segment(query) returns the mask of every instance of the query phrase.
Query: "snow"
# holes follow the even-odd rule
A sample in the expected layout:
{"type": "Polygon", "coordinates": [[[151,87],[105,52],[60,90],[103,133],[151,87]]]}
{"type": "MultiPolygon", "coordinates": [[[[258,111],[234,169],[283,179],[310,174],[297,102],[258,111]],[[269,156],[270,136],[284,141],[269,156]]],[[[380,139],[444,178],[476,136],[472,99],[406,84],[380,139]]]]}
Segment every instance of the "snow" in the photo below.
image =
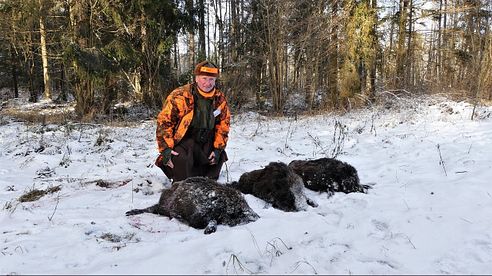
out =
{"type": "Polygon", "coordinates": [[[383,104],[342,115],[329,113],[306,117],[267,118],[252,112],[233,115],[228,151],[229,160],[222,170],[219,182],[223,183],[238,180],[242,173],[262,168],[272,161],[289,162],[296,159],[309,159],[333,156],[356,167],[361,183],[373,186],[368,193],[335,194],[331,196],[306,190],[306,194],[320,205],[298,212],[283,212],[250,195],[244,195],[247,202],[260,217],[257,221],[233,227],[219,225],[215,233],[207,235],[174,219],[150,214],[126,217],[125,212],[134,208],[144,208],[157,203],[161,190],[171,184],[153,163],[156,157],[155,122],[151,120],[124,127],[93,124],[38,125],[15,121],[6,117],[0,119],[0,274],[492,274],[492,201],[491,170],[492,107],[481,106],[476,110],[477,118],[470,121],[473,105],[432,96],[413,99],[393,98],[383,104]],[[62,189],[31,202],[18,202],[21,196],[34,189],[46,190],[58,186],[62,189]]]}

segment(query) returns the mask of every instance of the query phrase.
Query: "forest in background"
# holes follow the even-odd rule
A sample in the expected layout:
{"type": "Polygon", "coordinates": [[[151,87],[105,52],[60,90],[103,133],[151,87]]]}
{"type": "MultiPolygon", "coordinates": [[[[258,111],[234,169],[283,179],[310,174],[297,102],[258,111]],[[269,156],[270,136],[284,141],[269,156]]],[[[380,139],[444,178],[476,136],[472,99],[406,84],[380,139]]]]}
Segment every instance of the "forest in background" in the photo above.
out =
{"type": "Polygon", "coordinates": [[[74,102],[78,119],[91,119],[98,114],[111,114],[117,103],[132,102],[153,109],[159,109],[163,100],[174,87],[192,81],[193,65],[206,58],[221,67],[220,85],[233,109],[251,108],[282,115],[292,101],[301,99],[300,110],[309,112],[323,110],[348,110],[370,104],[383,92],[417,95],[438,93],[469,100],[475,103],[492,100],[492,1],[484,0],[250,0],[0,0],[0,88],[8,89],[10,98],[20,98],[20,91],[27,91],[29,101],[74,102]]]}

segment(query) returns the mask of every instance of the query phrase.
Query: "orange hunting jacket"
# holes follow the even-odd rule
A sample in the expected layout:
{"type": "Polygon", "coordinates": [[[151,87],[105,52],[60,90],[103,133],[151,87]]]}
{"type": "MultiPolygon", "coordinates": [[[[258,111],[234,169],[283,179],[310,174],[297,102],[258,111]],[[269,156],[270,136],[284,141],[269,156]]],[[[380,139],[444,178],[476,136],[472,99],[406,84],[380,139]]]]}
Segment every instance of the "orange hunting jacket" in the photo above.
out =
{"type": "MultiPolygon", "coordinates": [[[[163,152],[167,148],[173,149],[181,140],[184,137],[193,118],[194,110],[194,99],[191,90],[194,84],[188,84],[177,88],[170,93],[165,102],[161,111],[157,117],[157,123],[156,136],[159,152],[163,152]]],[[[213,148],[222,150],[226,147],[230,126],[230,113],[225,96],[220,90],[216,89],[213,98],[215,120],[215,134],[213,148]]]]}

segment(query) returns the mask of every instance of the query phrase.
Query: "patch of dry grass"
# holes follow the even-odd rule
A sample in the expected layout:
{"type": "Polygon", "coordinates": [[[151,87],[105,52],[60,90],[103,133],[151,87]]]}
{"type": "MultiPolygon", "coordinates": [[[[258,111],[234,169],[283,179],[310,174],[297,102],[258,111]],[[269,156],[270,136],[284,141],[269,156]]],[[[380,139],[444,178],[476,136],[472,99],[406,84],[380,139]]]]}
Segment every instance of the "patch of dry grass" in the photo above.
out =
{"type": "Polygon", "coordinates": [[[30,123],[37,124],[65,124],[68,122],[75,120],[75,115],[70,112],[42,112],[42,110],[35,110],[37,109],[29,110],[22,110],[15,108],[9,108],[1,111],[2,116],[6,116],[14,118],[18,120],[30,123]]]}
{"type": "Polygon", "coordinates": [[[144,120],[150,119],[148,118],[135,118],[131,116],[116,114],[105,115],[101,114],[91,114],[82,118],[78,118],[74,111],[66,106],[56,105],[51,106],[47,106],[25,109],[15,106],[5,108],[0,111],[0,115],[3,117],[9,117],[24,122],[35,124],[40,124],[44,125],[49,124],[63,125],[74,122],[79,123],[92,123],[115,127],[133,127],[139,125],[144,120]]]}
{"type": "Polygon", "coordinates": [[[61,190],[61,186],[59,185],[57,186],[50,187],[45,190],[33,189],[24,194],[19,197],[19,202],[30,202],[39,200],[41,198],[47,194],[51,194],[57,192],[61,190]]]}

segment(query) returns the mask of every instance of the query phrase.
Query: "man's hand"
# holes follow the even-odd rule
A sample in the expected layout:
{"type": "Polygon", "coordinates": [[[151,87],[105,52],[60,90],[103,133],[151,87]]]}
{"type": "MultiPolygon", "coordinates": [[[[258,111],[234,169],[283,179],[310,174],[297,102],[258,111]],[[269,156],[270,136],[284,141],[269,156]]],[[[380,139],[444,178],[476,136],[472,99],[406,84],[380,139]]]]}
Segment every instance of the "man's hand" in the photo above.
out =
{"type": "Polygon", "coordinates": [[[210,165],[214,165],[218,163],[222,150],[214,149],[210,154],[208,158],[209,162],[210,165]]]}
{"type": "Polygon", "coordinates": [[[174,168],[174,165],[171,159],[172,154],[173,155],[176,156],[180,154],[169,148],[166,148],[162,153],[161,151],[162,163],[162,164],[171,168],[174,168]]]}

